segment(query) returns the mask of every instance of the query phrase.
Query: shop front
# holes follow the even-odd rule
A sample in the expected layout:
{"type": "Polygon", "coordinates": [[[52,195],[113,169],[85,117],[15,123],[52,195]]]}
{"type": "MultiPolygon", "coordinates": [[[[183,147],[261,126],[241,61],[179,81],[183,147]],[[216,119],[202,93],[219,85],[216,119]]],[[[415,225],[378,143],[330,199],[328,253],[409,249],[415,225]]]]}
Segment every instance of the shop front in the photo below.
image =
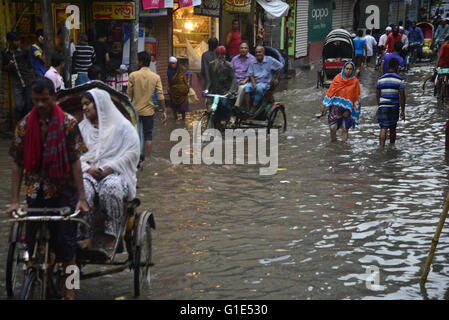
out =
{"type": "Polygon", "coordinates": [[[221,14],[221,4],[219,0],[205,0],[197,2],[192,1],[189,6],[181,7],[179,2],[174,4],[172,16],[172,32],[173,54],[178,60],[181,63],[188,68],[189,72],[188,80],[190,85],[195,91],[197,96],[200,100],[194,104],[198,106],[203,104],[202,93],[204,89],[205,85],[201,76],[201,60],[202,54],[208,50],[208,41],[211,37],[215,37],[219,38],[219,22],[221,14]]]}
{"type": "Polygon", "coordinates": [[[308,52],[308,44],[309,22],[309,0],[297,0],[296,9],[296,18],[295,51],[295,58],[302,58],[307,56],[308,52]]]}
{"type": "Polygon", "coordinates": [[[173,10],[173,55],[187,64],[190,71],[200,72],[201,66],[201,56],[208,48],[207,43],[209,38],[216,35],[215,31],[216,27],[217,19],[207,16],[195,14],[193,6],[184,8],[180,8],[178,3],[175,3],[173,10]]]}
{"type": "Polygon", "coordinates": [[[238,20],[239,22],[240,32],[242,40],[246,40],[252,45],[256,44],[255,33],[255,22],[256,22],[254,13],[255,11],[255,1],[247,0],[222,0],[223,5],[223,9],[222,16],[220,22],[220,35],[219,39],[221,44],[225,45],[226,37],[228,33],[231,29],[233,20],[238,20]]]}

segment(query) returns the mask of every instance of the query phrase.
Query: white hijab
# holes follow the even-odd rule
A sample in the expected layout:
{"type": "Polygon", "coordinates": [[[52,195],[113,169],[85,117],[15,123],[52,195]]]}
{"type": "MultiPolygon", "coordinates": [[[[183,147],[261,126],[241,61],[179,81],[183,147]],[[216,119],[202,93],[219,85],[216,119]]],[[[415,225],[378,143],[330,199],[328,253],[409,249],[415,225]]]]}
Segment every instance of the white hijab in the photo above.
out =
{"type": "Polygon", "coordinates": [[[88,119],[84,115],[84,120],[80,122],[79,127],[84,141],[88,149],[86,153],[81,156],[81,160],[83,173],[92,167],[96,168],[101,167],[109,167],[122,176],[128,186],[128,200],[132,200],[136,194],[136,186],[137,182],[136,173],[140,155],[140,140],[137,132],[129,120],[126,119],[116,107],[111,99],[110,95],[106,91],[96,88],[88,91],[94,99],[95,104],[98,116],[98,129],[94,127],[88,119]]]}

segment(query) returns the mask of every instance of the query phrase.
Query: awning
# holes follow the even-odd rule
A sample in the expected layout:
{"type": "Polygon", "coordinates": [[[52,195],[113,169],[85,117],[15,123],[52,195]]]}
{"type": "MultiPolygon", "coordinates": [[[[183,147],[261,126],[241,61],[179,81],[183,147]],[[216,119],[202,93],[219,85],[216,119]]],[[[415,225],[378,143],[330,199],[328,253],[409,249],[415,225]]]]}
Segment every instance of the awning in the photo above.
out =
{"type": "Polygon", "coordinates": [[[287,16],[289,8],[288,4],[280,0],[256,0],[258,4],[262,6],[267,13],[272,16],[278,18],[283,16],[287,16]]]}

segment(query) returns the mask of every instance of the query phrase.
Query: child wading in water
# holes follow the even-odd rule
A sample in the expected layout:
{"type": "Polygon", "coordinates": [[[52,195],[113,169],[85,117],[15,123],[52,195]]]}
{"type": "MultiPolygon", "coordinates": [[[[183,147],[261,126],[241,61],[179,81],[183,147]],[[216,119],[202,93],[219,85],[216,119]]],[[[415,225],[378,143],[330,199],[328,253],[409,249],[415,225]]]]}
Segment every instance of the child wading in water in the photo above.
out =
{"type": "Polygon", "coordinates": [[[379,107],[377,111],[377,118],[380,128],[379,142],[381,147],[384,147],[388,129],[390,132],[390,144],[394,144],[396,140],[396,128],[399,118],[405,121],[405,80],[397,74],[399,66],[399,61],[393,57],[389,63],[389,67],[388,72],[379,78],[377,85],[377,102],[379,107]]]}

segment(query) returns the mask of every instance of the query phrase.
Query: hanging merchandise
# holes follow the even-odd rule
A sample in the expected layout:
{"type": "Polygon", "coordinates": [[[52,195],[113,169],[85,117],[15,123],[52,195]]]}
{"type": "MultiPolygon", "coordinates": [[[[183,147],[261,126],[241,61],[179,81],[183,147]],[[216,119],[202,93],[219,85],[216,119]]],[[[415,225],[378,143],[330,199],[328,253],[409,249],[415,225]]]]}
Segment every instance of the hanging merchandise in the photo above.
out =
{"type": "Polygon", "coordinates": [[[195,6],[194,9],[194,14],[196,15],[200,15],[219,18],[221,17],[221,0],[202,0],[200,6],[195,6]]]}
{"type": "Polygon", "coordinates": [[[250,0],[224,0],[223,8],[226,12],[233,13],[251,13],[251,5],[252,1],[250,0]]]}
{"type": "Polygon", "coordinates": [[[283,16],[287,16],[289,8],[289,4],[286,3],[280,0],[270,0],[272,1],[264,0],[257,0],[258,4],[263,7],[263,8],[270,17],[271,15],[271,19],[276,18],[282,17],[283,16]]]}

